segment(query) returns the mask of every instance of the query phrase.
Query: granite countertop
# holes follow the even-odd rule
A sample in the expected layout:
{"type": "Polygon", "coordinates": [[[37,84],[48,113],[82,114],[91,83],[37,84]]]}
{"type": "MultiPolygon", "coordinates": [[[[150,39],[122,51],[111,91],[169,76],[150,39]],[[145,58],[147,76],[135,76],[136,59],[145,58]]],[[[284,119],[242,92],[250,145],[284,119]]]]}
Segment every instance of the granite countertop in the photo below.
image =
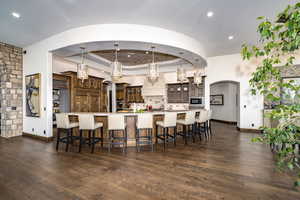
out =
{"type": "MultiPolygon", "coordinates": [[[[143,114],[141,113],[129,111],[125,111],[127,112],[116,112],[112,113],[104,112],[94,112],[96,113],[90,112],[74,112],[66,113],[70,115],[87,114],[92,114],[96,116],[108,116],[110,114],[122,114],[128,116],[132,116],[140,114],[143,114]]],[[[167,112],[171,112],[184,113],[190,110],[202,110],[200,109],[191,109],[187,110],[170,110],[154,111],[145,111],[142,113],[152,113],[154,115],[162,115],[167,112]]]]}

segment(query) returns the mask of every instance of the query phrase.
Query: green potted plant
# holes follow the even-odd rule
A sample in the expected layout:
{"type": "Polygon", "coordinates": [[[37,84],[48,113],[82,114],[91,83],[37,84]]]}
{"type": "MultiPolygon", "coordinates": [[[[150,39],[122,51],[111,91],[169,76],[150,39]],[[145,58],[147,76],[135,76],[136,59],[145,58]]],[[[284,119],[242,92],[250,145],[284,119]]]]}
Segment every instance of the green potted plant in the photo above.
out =
{"type": "Polygon", "coordinates": [[[272,101],[276,105],[267,115],[267,117],[273,120],[278,120],[279,124],[275,127],[261,127],[263,134],[253,139],[254,142],[259,142],[281,147],[273,149],[276,153],[279,169],[288,169],[298,173],[298,178],[295,182],[296,187],[300,185],[300,156],[295,147],[300,144],[300,129],[299,125],[300,109],[300,103],[296,101],[290,104],[282,104],[283,97],[294,93],[294,98],[300,98],[300,85],[296,84],[293,80],[286,82],[282,81],[281,71],[289,67],[293,67],[296,58],[296,54],[299,53],[300,41],[300,2],[293,5],[289,5],[283,12],[279,13],[274,22],[264,17],[259,17],[258,20],[262,20],[257,29],[260,36],[260,41],[258,45],[253,46],[243,45],[242,54],[244,60],[257,59],[261,59],[260,65],[258,65],[249,82],[252,89],[251,91],[253,95],[259,94],[263,95],[268,101],[272,101]],[[288,94],[283,91],[290,91],[288,94]]]}

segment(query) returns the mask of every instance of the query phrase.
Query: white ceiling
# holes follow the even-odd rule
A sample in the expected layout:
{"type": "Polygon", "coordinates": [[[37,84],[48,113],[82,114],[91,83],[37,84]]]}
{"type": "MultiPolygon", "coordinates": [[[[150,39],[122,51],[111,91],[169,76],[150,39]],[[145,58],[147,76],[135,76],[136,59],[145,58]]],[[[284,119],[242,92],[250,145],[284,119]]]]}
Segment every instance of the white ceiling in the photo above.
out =
{"type": "Polygon", "coordinates": [[[257,24],[256,17],[264,15],[265,16],[272,17],[286,6],[289,1],[285,0],[126,0],[47,0],[0,0],[0,41],[12,44],[17,46],[24,47],[53,35],[72,28],[93,24],[100,24],[121,23],[147,25],[159,27],[179,32],[192,37],[199,41],[204,47],[207,56],[214,56],[235,53],[239,52],[243,42],[254,43],[257,41],[256,28],[257,24]],[[16,19],[11,16],[12,12],[19,12],[22,18],[16,19]],[[207,18],[206,13],[211,10],[216,14],[211,18],[207,18]],[[228,35],[235,35],[234,40],[228,40],[228,35]]]}

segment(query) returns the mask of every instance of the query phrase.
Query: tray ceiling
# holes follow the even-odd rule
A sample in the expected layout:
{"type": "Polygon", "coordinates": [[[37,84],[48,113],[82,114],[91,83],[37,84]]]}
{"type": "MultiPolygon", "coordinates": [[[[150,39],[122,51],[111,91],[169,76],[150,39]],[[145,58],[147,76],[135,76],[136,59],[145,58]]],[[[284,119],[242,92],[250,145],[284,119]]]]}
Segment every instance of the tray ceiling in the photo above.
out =
{"type": "MultiPolygon", "coordinates": [[[[129,66],[133,66],[147,64],[152,62],[152,53],[148,51],[132,50],[119,50],[118,53],[118,61],[119,61],[124,65],[129,66]]],[[[95,54],[112,62],[115,60],[115,50],[104,50],[100,51],[96,51],[92,52],[91,53],[95,54]]],[[[175,56],[162,53],[155,52],[155,62],[161,62],[174,60],[179,58],[175,56]]]]}

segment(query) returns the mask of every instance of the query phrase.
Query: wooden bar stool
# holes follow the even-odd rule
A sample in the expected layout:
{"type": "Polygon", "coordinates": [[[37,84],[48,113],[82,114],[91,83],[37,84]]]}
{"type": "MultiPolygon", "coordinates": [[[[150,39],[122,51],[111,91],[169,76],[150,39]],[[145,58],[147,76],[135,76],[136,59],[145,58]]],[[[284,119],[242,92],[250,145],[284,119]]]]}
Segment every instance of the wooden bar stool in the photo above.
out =
{"type": "Polygon", "coordinates": [[[73,140],[76,139],[78,139],[78,137],[73,136],[73,129],[79,127],[79,124],[76,122],[71,123],[69,119],[69,118],[68,114],[64,113],[56,113],[57,129],[57,137],[56,150],[58,151],[60,141],[61,142],[66,144],[66,148],[65,150],[67,153],[69,146],[69,144],[73,144],[73,140]],[[65,137],[61,137],[61,131],[66,131],[66,135],[65,137]]]}
{"type": "Polygon", "coordinates": [[[126,130],[125,119],[123,114],[109,114],[108,117],[108,124],[109,138],[109,142],[108,151],[110,152],[114,145],[122,145],[122,152],[125,153],[127,148],[127,134],[126,130]],[[122,134],[120,137],[116,132],[121,132],[122,134]]]}
{"type": "Polygon", "coordinates": [[[212,111],[213,110],[208,110],[207,113],[207,123],[209,135],[212,136],[211,125],[212,111]]]}
{"type": "Polygon", "coordinates": [[[164,152],[165,150],[167,141],[168,142],[173,142],[174,146],[176,146],[176,135],[177,135],[176,131],[176,127],[177,113],[175,112],[166,112],[164,115],[164,120],[162,121],[157,121],[156,124],[156,144],[158,144],[158,139],[162,140],[164,144],[164,152]],[[172,135],[169,134],[169,128],[173,128],[174,130],[174,134],[172,135]],[[162,127],[162,132],[160,135],[158,132],[158,127],[162,127]]]}
{"type": "Polygon", "coordinates": [[[177,124],[182,125],[183,127],[183,131],[181,132],[177,132],[177,135],[179,135],[183,137],[185,142],[185,145],[187,145],[187,141],[188,137],[192,137],[194,143],[195,141],[195,119],[196,115],[195,111],[187,111],[185,115],[185,119],[183,120],[177,120],[177,124]]]}
{"type": "Polygon", "coordinates": [[[101,142],[101,147],[103,147],[103,124],[99,122],[95,122],[95,118],[93,114],[80,114],[78,115],[79,123],[79,127],[80,133],[79,140],[80,138],[79,147],[79,152],[81,152],[82,143],[83,144],[87,143],[86,142],[86,140],[83,136],[83,131],[88,131],[89,134],[88,141],[89,146],[92,146],[91,153],[93,153],[94,152],[95,144],[101,142]],[[99,129],[100,129],[101,137],[96,137],[96,130],[99,129]]]}
{"type": "Polygon", "coordinates": [[[151,145],[151,150],[153,153],[153,139],[152,141],[153,136],[152,134],[153,128],[153,115],[150,113],[145,113],[141,114],[138,114],[137,119],[136,128],[136,136],[135,134],[136,140],[136,148],[139,153],[141,148],[140,144],[146,144],[151,145]],[[144,130],[146,131],[146,135],[142,135],[140,131],[144,130]]]}
{"type": "Polygon", "coordinates": [[[199,135],[201,141],[201,132],[204,132],[206,140],[207,138],[208,140],[208,128],[207,124],[208,116],[208,111],[204,109],[200,111],[198,118],[196,118],[196,130],[197,128],[196,134],[200,134],[199,135]]]}

